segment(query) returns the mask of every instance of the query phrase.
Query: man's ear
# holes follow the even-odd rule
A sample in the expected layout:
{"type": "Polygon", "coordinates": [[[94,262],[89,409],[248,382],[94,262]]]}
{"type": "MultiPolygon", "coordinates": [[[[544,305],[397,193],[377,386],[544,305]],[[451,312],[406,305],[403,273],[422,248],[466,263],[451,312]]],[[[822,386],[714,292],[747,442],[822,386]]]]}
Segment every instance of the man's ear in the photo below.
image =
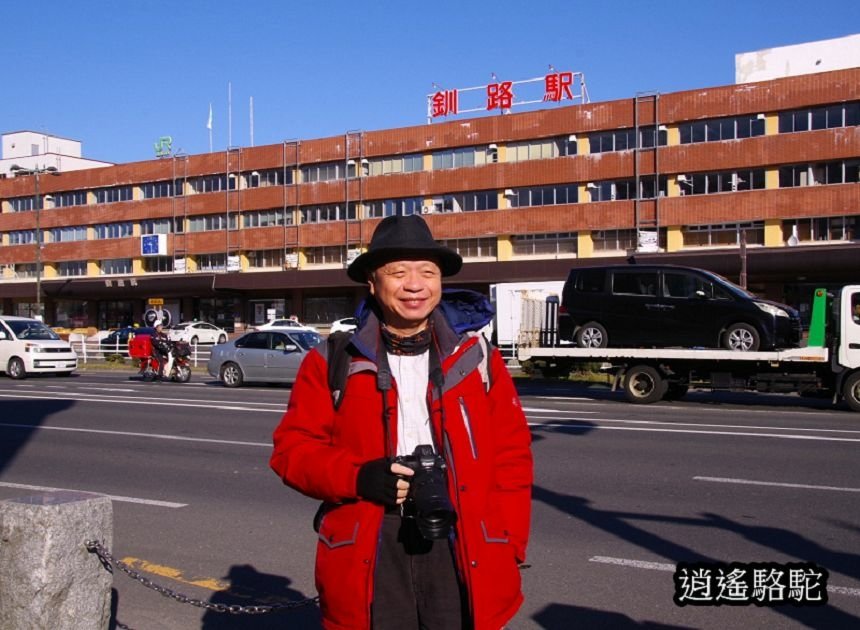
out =
{"type": "Polygon", "coordinates": [[[367,280],[369,291],[371,296],[375,296],[375,284],[374,286],[375,272],[373,271],[368,273],[367,280]]]}

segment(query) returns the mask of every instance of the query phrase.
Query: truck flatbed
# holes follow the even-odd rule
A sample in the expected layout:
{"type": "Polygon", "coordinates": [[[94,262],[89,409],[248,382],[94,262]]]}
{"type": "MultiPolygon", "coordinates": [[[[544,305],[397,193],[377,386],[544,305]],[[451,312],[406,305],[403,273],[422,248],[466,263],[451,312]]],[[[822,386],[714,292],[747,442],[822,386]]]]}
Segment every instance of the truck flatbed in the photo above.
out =
{"type": "Polygon", "coordinates": [[[521,362],[535,358],[566,358],[581,361],[604,361],[638,359],[657,360],[725,361],[754,363],[759,362],[774,364],[786,362],[797,363],[826,363],[829,359],[828,347],[806,347],[769,351],[743,352],[725,349],[655,348],[581,348],[570,346],[556,347],[518,347],[518,357],[521,362]]]}

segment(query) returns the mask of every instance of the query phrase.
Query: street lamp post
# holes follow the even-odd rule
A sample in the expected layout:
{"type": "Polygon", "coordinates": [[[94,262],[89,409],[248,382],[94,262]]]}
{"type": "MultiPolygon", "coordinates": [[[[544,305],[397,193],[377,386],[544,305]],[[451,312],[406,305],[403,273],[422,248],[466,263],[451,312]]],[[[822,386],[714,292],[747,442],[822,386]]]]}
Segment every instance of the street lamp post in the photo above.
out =
{"type": "Polygon", "coordinates": [[[41,282],[42,268],[41,260],[42,244],[42,235],[41,231],[40,218],[42,206],[42,201],[40,193],[40,175],[45,173],[57,176],[59,173],[56,167],[52,166],[29,168],[22,167],[18,165],[12,165],[9,170],[19,175],[32,175],[34,178],[34,195],[33,204],[36,219],[35,224],[35,238],[36,248],[35,261],[36,283],[36,318],[43,321],[42,306],[41,282]]]}

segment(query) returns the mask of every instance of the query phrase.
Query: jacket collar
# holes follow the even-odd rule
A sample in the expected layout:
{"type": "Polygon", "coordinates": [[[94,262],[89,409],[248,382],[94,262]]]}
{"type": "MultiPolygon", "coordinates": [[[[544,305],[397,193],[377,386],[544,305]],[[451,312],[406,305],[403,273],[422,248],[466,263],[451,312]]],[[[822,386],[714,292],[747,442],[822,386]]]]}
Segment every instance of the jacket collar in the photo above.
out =
{"type": "MultiPolygon", "coordinates": [[[[353,335],[351,345],[361,354],[373,362],[377,362],[377,351],[382,345],[381,336],[379,330],[381,321],[373,308],[367,315],[366,319],[362,325],[353,335]]],[[[440,356],[443,358],[451,355],[460,341],[459,336],[452,328],[439,306],[429,315],[436,334],[436,340],[439,345],[440,356]]]]}

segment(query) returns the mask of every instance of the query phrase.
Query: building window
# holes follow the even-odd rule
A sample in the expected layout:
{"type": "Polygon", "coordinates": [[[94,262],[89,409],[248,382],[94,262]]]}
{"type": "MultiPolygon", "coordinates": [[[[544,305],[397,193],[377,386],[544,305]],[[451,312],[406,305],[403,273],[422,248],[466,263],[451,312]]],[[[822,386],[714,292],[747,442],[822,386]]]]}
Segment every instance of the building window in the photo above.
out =
{"type": "Polygon", "coordinates": [[[54,193],[54,207],[56,208],[80,205],[87,205],[87,195],[85,191],[67,191],[67,192],[54,193]]]}
{"type": "Polygon", "coordinates": [[[578,186],[574,184],[563,184],[561,185],[523,188],[514,189],[512,194],[506,194],[511,208],[550,205],[556,205],[574,203],[578,203],[578,186]]]}
{"type": "Polygon", "coordinates": [[[196,256],[197,268],[198,271],[226,271],[226,253],[216,253],[214,254],[200,254],[196,256]]]}
{"type": "MultiPolygon", "coordinates": [[[[634,179],[624,179],[626,180],[606,181],[586,184],[590,194],[591,202],[595,202],[636,199],[636,183],[634,179]]],[[[649,199],[655,197],[655,183],[653,175],[640,178],[640,199],[649,199]]],[[[665,196],[667,188],[667,179],[666,175],[661,175],[656,183],[659,196],[665,196]]]]}
{"type": "Polygon", "coordinates": [[[464,258],[497,258],[498,248],[497,239],[493,237],[485,238],[451,239],[441,241],[442,244],[458,252],[464,258]]]}
{"type": "Polygon", "coordinates": [[[456,168],[487,164],[486,150],[473,147],[466,147],[464,148],[452,149],[436,152],[432,154],[432,166],[433,170],[456,168]]]}
{"type": "Polygon", "coordinates": [[[236,189],[236,183],[237,179],[236,175],[231,173],[229,177],[227,174],[219,175],[211,175],[199,177],[192,180],[192,188],[195,193],[206,193],[219,192],[236,189]]]}
{"type": "Polygon", "coordinates": [[[271,169],[259,171],[255,171],[245,174],[245,176],[248,188],[269,187],[293,184],[292,169],[278,168],[280,169],[271,169]]]}
{"type": "MultiPolygon", "coordinates": [[[[194,232],[215,231],[228,229],[228,217],[225,213],[216,215],[202,215],[189,217],[188,222],[188,232],[194,232]]],[[[229,229],[233,230],[237,228],[237,214],[232,212],[229,216],[229,229]]]]}
{"type": "Polygon", "coordinates": [[[796,219],[784,221],[782,227],[783,241],[789,243],[793,235],[800,242],[845,241],[851,241],[860,237],[860,216],[837,216],[831,217],[796,219]]]}
{"type": "Polygon", "coordinates": [[[144,220],[140,223],[142,235],[157,234],[168,234],[172,232],[181,233],[184,231],[183,226],[183,219],[178,217],[175,219],[168,218],[144,220]],[[172,224],[175,229],[171,230],[172,224]]]}
{"type": "Polygon", "coordinates": [[[343,264],[346,259],[346,246],[322,246],[307,248],[305,251],[307,263],[310,265],[337,264],[343,264]]]}
{"type": "Polygon", "coordinates": [[[118,222],[120,223],[100,224],[94,226],[95,235],[98,240],[104,239],[121,238],[133,236],[133,227],[131,222],[118,222]]]}
{"type": "Polygon", "coordinates": [[[420,198],[403,198],[399,199],[377,200],[365,203],[365,218],[383,218],[389,216],[405,216],[421,213],[423,200],[420,198]]]}
{"type": "Polygon", "coordinates": [[[778,129],[780,133],[789,133],[860,125],[860,102],[853,102],[849,103],[838,104],[780,112],[778,129]]]}
{"type": "Polygon", "coordinates": [[[132,274],[132,260],[129,258],[121,258],[119,259],[109,259],[101,261],[100,271],[101,275],[122,274],[132,274]]]}
{"type": "Polygon", "coordinates": [[[281,208],[267,210],[251,211],[243,213],[243,217],[244,227],[249,228],[278,226],[289,225],[293,225],[293,215],[292,211],[287,211],[281,208]]]}
{"type": "Polygon", "coordinates": [[[860,160],[855,159],[851,160],[826,162],[812,164],[784,166],[779,169],[779,188],[797,187],[815,185],[854,183],[860,182],[860,160]]]}
{"type": "Polygon", "coordinates": [[[592,232],[593,247],[595,252],[610,252],[625,251],[637,248],[637,237],[635,229],[612,229],[608,230],[600,230],[592,232]]]}
{"type": "Polygon", "coordinates": [[[308,183],[337,180],[338,179],[344,179],[344,164],[337,162],[331,162],[320,164],[308,165],[301,167],[302,179],[303,182],[308,183]]]}
{"type": "Polygon", "coordinates": [[[168,197],[172,196],[173,186],[170,181],[163,181],[161,182],[154,182],[146,183],[141,186],[142,194],[144,199],[148,199],[168,197]]]}
{"type": "Polygon", "coordinates": [[[704,120],[683,123],[679,125],[680,139],[681,144],[721,141],[747,138],[765,135],[765,119],[756,115],[743,116],[704,120]]]}
{"type": "Polygon", "coordinates": [[[126,201],[131,201],[133,198],[132,186],[120,186],[116,187],[98,189],[95,191],[97,203],[101,204],[106,203],[112,203],[126,201]]]}
{"type": "Polygon", "coordinates": [[[283,249],[270,249],[268,250],[256,250],[248,252],[248,260],[250,268],[283,268],[285,263],[285,253],[283,249]]]}
{"type": "Polygon", "coordinates": [[[10,205],[11,212],[18,212],[31,211],[35,208],[33,203],[34,199],[33,195],[28,197],[12,198],[8,200],[10,205]]]}
{"type": "Polygon", "coordinates": [[[514,256],[568,257],[577,254],[577,234],[573,231],[563,233],[554,233],[514,235],[511,239],[514,256]]]}
{"type": "Polygon", "coordinates": [[[35,230],[22,230],[16,231],[9,232],[9,245],[18,245],[35,243],[36,239],[36,234],[35,230]]]}
{"type": "Polygon", "coordinates": [[[541,139],[507,144],[506,161],[515,162],[539,159],[549,159],[564,156],[576,155],[577,150],[576,139],[572,140],[568,137],[559,137],[555,138],[541,139]]]}
{"type": "Polygon", "coordinates": [[[348,219],[353,220],[357,218],[357,204],[353,202],[348,203],[349,211],[347,212],[342,204],[328,204],[313,206],[305,206],[300,208],[301,220],[302,223],[316,223],[336,221],[348,219]]]}
{"type": "Polygon", "coordinates": [[[419,171],[423,170],[423,156],[419,154],[414,155],[396,156],[370,159],[368,171],[371,176],[383,175],[419,171]]]}
{"type": "Polygon", "coordinates": [[[754,222],[717,224],[711,225],[688,226],[683,228],[683,237],[684,247],[723,247],[740,245],[742,238],[745,238],[747,245],[762,245],[764,241],[764,222],[759,220],[754,222]],[[745,232],[745,237],[741,236],[745,232]]]}
{"type": "Polygon", "coordinates": [[[14,274],[16,278],[35,278],[37,274],[36,273],[36,263],[16,263],[14,267],[14,274]]]}
{"type": "Polygon", "coordinates": [[[498,194],[494,191],[480,191],[476,192],[472,192],[449,195],[433,199],[433,212],[438,213],[465,212],[489,210],[493,210],[498,209],[498,194]]]}
{"type": "Polygon", "coordinates": [[[57,275],[65,277],[72,276],[87,276],[87,261],[83,260],[84,261],[65,261],[57,263],[56,266],[57,275]]]}
{"type": "Polygon", "coordinates": [[[680,195],[697,195],[760,189],[765,189],[765,169],[752,169],[735,172],[724,172],[683,174],[678,177],[679,191],[680,195]]]}
{"type": "Polygon", "coordinates": [[[151,257],[147,256],[142,258],[143,270],[146,273],[153,273],[172,272],[174,269],[174,258],[167,256],[157,256],[151,257]]]}
{"type": "Polygon", "coordinates": [[[71,227],[54,228],[50,230],[51,237],[51,241],[55,243],[63,242],[82,241],[87,239],[87,228],[84,226],[69,226],[71,227]]]}
{"type": "MultiPolygon", "coordinates": [[[[636,148],[635,139],[636,135],[634,129],[623,129],[619,130],[594,133],[589,135],[590,154],[629,150],[636,148]]],[[[645,148],[654,147],[655,128],[650,127],[640,128],[640,147],[645,148]]],[[[656,132],[660,146],[665,146],[667,142],[667,131],[661,129],[656,132]]]]}

